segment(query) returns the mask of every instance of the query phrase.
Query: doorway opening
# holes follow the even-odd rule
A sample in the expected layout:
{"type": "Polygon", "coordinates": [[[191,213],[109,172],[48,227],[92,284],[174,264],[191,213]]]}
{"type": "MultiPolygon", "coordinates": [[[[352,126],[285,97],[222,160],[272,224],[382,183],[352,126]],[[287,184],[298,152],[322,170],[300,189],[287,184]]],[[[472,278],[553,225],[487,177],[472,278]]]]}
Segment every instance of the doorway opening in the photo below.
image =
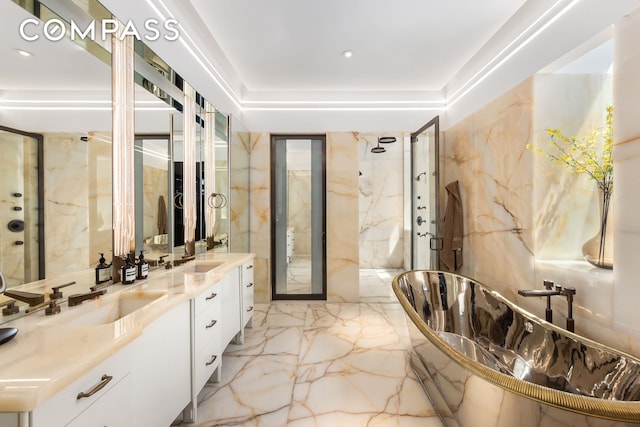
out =
{"type": "Polygon", "coordinates": [[[310,299],[325,300],[327,295],[326,284],[326,135],[271,135],[271,230],[272,300],[310,299]]]}

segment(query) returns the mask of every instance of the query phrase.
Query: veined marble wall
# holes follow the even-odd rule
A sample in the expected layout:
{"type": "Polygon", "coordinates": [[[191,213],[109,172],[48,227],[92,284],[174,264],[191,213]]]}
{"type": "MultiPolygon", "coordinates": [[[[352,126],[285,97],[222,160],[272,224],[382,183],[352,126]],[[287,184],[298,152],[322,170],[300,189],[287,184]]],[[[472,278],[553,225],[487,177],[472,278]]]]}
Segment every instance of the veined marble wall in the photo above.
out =
{"type": "Polygon", "coordinates": [[[249,132],[245,131],[240,131],[231,133],[230,151],[232,170],[231,176],[230,201],[230,227],[231,231],[230,244],[230,248],[231,252],[250,252],[249,237],[249,191],[250,169],[249,158],[251,137],[249,132]]]}
{"type": "Polygon", "coordinates": [[[88,139],[88,150],[87,154],[89,167],[88,187],[89,201],[89,220],[90,252],[87,266],[95,266],[99,259],[99,253],[105,253],[105,258],[110,259],[110,254],[113,244],[112,219],[112,139],[111,132],[89,132],[88,139]]]}
{"type": "Polygon", "coordinates": [[[87,143],[79,138],[85,134],[57,134],[44,134],[45,194],[45,265],[47,277],[59,275],[75,269],[85,269],[95,264],[99,257],[98,252],[104,252],[107,258],[112,245],[111,196],[111,148],[109,135],[90,134],[87,143]]]}
{"type": "MultiPolygon", "coordinates": [[[[535,209],[535,245],[534,252],[537,259],[570,260],[583,259],[580,242],[584,242],[599,232],[599,215],[594,214],[598,209],[598,200],[595,182],[583,174],[575,174],[567,173],[567,166],[550,161],[543,156],[533,155],[535,180],[533,205],[535,209]]],[[[545,149],[549,149],[549,140],[545,128],[561,129],[565,136],[578,135],[589,135],[593,129],[604,129],[605,125],[606,106],[613,104],[612,78],[610,74],[537,74],[534,80],[533,145],[545,149]]]]}
{"type": "MultiPolygon", "coordinates": [[[[444,132],[443,157],[441,169],[441,187],[454,180],[459,180],[463,205],[464,219],[463,266],[459,272],[485,283],[513,301],[518,288],[532,287],[534,238],[533,234],[532,203],[532,154],[525,149],[526,144],[533,142],[533,79],[529,79],[469,117],[444,132]]],[[[443,209],[447,201],[442,198],[441,205],[443,209]]]]}
{"type": "Polygon", "coordinates": [[[294,227],[295,231],[295,235],[294,256],[302,256],[309,257],[311,254],[311,211],[310,206],[311,184],[311,171],[288,171],[288,205],[287,214],[288,218],[287,223],[288,227],[294,227]]]}
{"type": "MultiPolygon", "coordinates": [[[[351,133],[331,133],[326,135],[327,208],[327,300],[334,302],[356,302],[359,298],[358,228],[358,170],[354,166],[358,161],[358,152],[351,133]]],[[[255,298],[257,302],[266,302],[270,300],[271,290],[271,258],[270,155],[270,134],[263,132],[250,132],[250,203],[251,207],[250,224],[250,241],[251,251],[256,253],[254,276],[255,282],[255,298]]]]}
{"type": "MultiPolygon", "coordinates": [[[[517,295],[517,289],[541,289],[541,279],[557,279],[561,285],[577,287],[574,305],[574,316],[578,333],[625,351],[640,355],[640,344],[614,326],[617,313],[612,309],[614,294],[619,295],[618,283],[612,286],[610,272],[595,268],[582,261],[581,248],[583,241],[595,234],[598,215],[596,191],[594,183],[526,149],[526,144],[547,146],[545,127],[558,127],[568,135],[604,125],[604,107],[611,99],[595,89],[610,86],[609,77],[581,75],[538,75],[525,81],[472,115],[445,131],[444,156],[442,163],[442,186],[456,179],[460,181],[464,212],[464,264],[459,272],[481,281],[539,317],[544,317],[544,298],[525,298],[517,295]],[[570,107],[579,115],[571,117],[562,112],[570,107]],[[557,261],[541,262],[545,258],[552,258],[557,261]]],[[[563,327],[567,310],[565,299],[553,298],[554,323],[563,327]]],[[[616,193],[620,201],[619,188],[620,159],[616,158],[616,193]]],[[[620,120],[616,100],[615,128],[620,120]]],[[[619,262],[625,263],[616,254],[616,275],[619,262]]],[[[616,243],[621,233],[616,227],[616,243]]],[[[614,212],[620,210],[619,201],[614,212]]],[[[639,161],[632,169],[637,171],[639,161]]]]}
{"type": "Polygon", "coordinates": [[[359,178],[359,244],[360,268],[402,268],[404,261],[404,240],[403,231],[404,195],[403,183],[404,163],[404,139],[402,134],[398,133],[373,134],[353,133],[353,143],[358,146],[359,168],[362,174],[359,178]],[[376,139],[381,136],[396,136],[396,142],[389,144],[381,144],[387,151],[383,153],[372,153],[370,149],[378,144],[376,139]]]}

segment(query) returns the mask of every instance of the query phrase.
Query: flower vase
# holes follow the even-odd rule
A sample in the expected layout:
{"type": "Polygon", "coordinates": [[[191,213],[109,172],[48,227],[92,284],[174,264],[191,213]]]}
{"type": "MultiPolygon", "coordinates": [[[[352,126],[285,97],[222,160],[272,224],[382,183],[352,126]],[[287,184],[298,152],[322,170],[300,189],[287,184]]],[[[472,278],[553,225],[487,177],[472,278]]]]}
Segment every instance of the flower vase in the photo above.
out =
{"type": "Polygon", "coordinates": [[[585,242],[582,248],[583,255],[586,261],[599,268],[613,269],[613,234],[614,230],[613,223],[613,217],[610,212],[610,208],[612,189],[603,189],[599,187],[599,232],[590,239],[585,242]]]}

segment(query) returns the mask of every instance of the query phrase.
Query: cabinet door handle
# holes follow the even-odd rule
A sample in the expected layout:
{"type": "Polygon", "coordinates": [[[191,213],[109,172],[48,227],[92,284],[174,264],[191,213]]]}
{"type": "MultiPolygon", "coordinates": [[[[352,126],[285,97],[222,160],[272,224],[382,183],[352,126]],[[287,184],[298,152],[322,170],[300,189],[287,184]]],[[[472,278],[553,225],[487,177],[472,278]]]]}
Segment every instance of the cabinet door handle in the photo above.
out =
{"type": "Polygon", "coordinates": [[[80,392],[77,396],[77,400],[90,397],[105,387],[113,378],[113,376],[110,376],[105,374],[101,378],[101,382],[94,387],[94,388],[87,392],[80,392]]]}
{"type": "Polygon", "coordinates": [[[250,265],[245,268],[248,270],[249,270],[253,268],[253,265],[250,265]]]}
{"type": "Polygon", "coordinates": [[[213,327],[217,322],[217,320],[213,319],[215,320],[212,320],[208,325],[207,324],[205,328],[207,329],[213,327]]]}
{"type": "Polygon", "coordinates": [[[218,295],[215,293],[213,293],[207,297],[206,296],[206,300],[210,300],[216,297],[218,295]]]}
{"type": "Polygon", "coordinates": [[[249,312],[252,311],[254,307],[252,306],[251,306],[245,311],[249,312]]]}
{"type": "Polygon", "coordinates": [[[249,288],[253,286],[255,284],[251,282],[252,283],[247,284],[247,286],[245,287],[249,288]]]}
{"type": "Polygon", "coordinates": [[[206,361],[206,366],[209,366],[214,363],[217,358],[217,355],[213,355],[211,359],[207,362],[206,361]]]}

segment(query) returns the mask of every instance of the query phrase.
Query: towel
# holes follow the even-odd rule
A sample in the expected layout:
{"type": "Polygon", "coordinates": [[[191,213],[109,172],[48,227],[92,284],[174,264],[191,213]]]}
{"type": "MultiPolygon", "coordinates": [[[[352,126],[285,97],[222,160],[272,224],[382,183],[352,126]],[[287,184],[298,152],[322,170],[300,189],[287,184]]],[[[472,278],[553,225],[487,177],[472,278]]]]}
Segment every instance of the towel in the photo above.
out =
{"type": "Polygon", "coordinates": [[[168,217],[166,205],[164,197],[160,194],[158,201],[158,219],[157,217],[158,234],[167,234],[168,230],[167,229],[168,217]]]}
{"type": "Polygon", "coordinates": [[[462,257],[463,235],[463,212],[462,203],[458,181],[454,181],[446,185],[447,197],[447,202],[445,212],[443,238],[442,248],[440,252],[440,269],[447,271],[456,271],[462,266],[463,262],[462,257]]]}

